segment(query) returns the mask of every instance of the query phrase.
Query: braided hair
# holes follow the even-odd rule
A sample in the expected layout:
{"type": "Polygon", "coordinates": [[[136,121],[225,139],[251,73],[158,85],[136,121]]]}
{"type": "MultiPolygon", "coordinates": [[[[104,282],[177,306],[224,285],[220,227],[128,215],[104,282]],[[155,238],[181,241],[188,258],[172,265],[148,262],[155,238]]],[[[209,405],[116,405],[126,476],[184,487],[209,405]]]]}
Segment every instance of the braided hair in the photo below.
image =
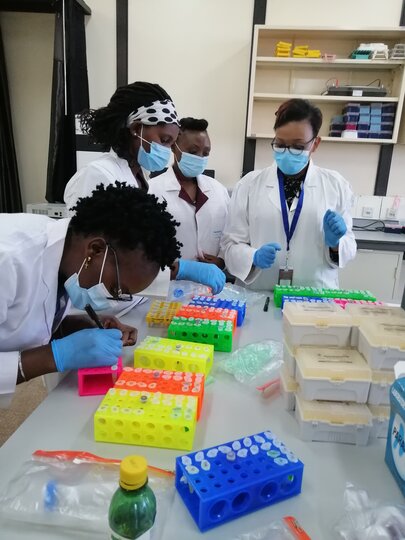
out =
{"type": "Polygon", "coordinates": [[[126,250],[142,249],[149,260],[153,262],[157,262],[162,270],[167,266],[171,266],[175,260],[180,257],[180,247],[183,245],[176,240],[176,228],[179,224],[166,209],[166,202],[158,202],[157,198],[131,186],[117,181],[113,184],[105,185],[101,184],[92,192],[92,196],[79,198],[74,210],[75,214],[71,219],[69,227],[73,233],[88,236],[93,234],[102,236],[113,246],[126,250]]]}
{"type": "Polygon", "coordinates": [[[185,117],[187,118],[182,118],[179,123],[180,123],[180,130],[183,131],[195,131],[202,132],[207,130],[208,126],[208,121],[204,119],[197,119],[190,117],[185,117]]]}
{"type": "Polygon", "coordinates": [[[172,101],[170,96],[162,87],[157,84],[138,81],[126,86],[119,87],[114,93],[107,106],[96,109],[91,109],[83,112],[80,116],[80,124],[82,131],[90,136],[90,140],[101,145],[104,152],[113,149],[119,157],[130,160],[129,150],[131,137],[130,132],[126,125],[129,114],[143,106],[147,107],[155,101],[169,100],[172,101]]]}

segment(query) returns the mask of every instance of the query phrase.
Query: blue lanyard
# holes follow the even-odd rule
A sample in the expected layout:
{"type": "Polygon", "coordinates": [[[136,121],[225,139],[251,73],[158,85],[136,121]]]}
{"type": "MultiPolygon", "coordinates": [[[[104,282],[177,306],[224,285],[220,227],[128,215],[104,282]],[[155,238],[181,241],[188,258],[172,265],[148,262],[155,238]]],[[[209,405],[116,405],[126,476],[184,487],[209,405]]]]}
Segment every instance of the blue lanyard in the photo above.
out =
{"type": "Polygon", "coordinates": [[[292,221],[291,228],[289,224],[287,205],[285,196],[284,183],[284,176],[282,172],[278,168],[277,172],[279,185],[280,202],[283,220],[283,223],[286,236],[287,246],[287,253],[290,248],[290,242],[292,238],[296,228],[302,209],[304,197],[304,186],[302,186],[297,205],[292,221]]]}

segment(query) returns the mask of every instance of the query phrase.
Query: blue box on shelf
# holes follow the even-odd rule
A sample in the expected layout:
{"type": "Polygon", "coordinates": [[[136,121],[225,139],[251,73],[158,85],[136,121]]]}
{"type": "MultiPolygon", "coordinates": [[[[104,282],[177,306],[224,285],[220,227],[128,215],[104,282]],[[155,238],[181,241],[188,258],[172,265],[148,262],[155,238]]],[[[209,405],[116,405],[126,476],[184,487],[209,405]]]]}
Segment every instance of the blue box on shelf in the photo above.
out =
{"type": "Polygon", "coordinates": [[[377,139],[381,138],[380,135],[381,132],[379,130],[377,131],[371,131],[371,129],[368,133],[368,138],[371,139],[377,139]]]}
{"type": "Polygon", "coordinates": [[[363,123],[359,122],[357,125],[358,130],[361,131],[368,131],[370,127],[370,124],[368,123],[363,123]]]}
{"type": "Polygon", "coordinates": [[[387,103],[383,103],[382,106],[382,113],[384,114],[388,113],[395,114],[396,110],[396,106],[395,104],[387,103]]]}
{"type": "Polygon", "coordinates": [[[371,111],[376,110],[381,110],[382,108],[382,102],[374,102],[370,104],[371,111]]]}
{"type": "Polygon", "coordinates": [[[299,494],[301,490],[304,465],[270,430],[250,436],[238,439],[218,446],[187,454],[176,458],[176,488],[201,532],[251,512],[299,494]]]}
{"type": "Polygon", "coordinates": [[[360,103],[347,103],[343,109],[343,114],[355,113],[358,114],[360,113],[360,103]]]}
{"type": "Polygon", "coordinates": [[[380,138],[383,139],[392,139],[392,131],[381,131],[380,134],[380,138]]]}
{"type": "Polygon", "coordinates": [[[336,131],[340,131],[341,132],[344,128],[345,130],[345,124],[343,123],[334,122],[330,124],[330,130],[336,131]]]}
{"type": "Polygon", "coordinates": [[[343,115],[336,115],[331,118],[331,124],[337,123],[338,124],[344,124],[343,115]]]}
{"type": "Polygon", "coordinates": [[[329,136],[332,137],[341,137],[342,131],[342,130],[338,129],[340,130],[335,130],[331,129],[329,132],[329,136]]]}
{"type": "Polygon", "coordinates": [[[364,130],[359,129],[358,132],[358,138],[363,138],[361,139],[367,138],[369,137],[369,133],[368,129],[364,130]]]}
{"type": "Polygon", "coordinates": [[[381,121],[384,122],[390,122],[394,123],[395,119],[395,113],[387,113],[383,112],[383,113],[381,116],[381,121]]]}
{"type": "Polygon", "coordinates": [[[359,120],[359,113],[351,113],[349,114],[345,114],[343,117],[344,122],[345,124],[350,123],[357,123],[359,120]]]}
{"type": "Polygon", "coordinates": [[[370,115],[370,106],[368,105],[360,105],[360,115],[370,115]]]}
{"type": "Polygon", "coordinates": [[[358,122],[361,123],[365,123],[369,124],[370,123],[371,115],[369,114],[360,114],[358,122]]]}

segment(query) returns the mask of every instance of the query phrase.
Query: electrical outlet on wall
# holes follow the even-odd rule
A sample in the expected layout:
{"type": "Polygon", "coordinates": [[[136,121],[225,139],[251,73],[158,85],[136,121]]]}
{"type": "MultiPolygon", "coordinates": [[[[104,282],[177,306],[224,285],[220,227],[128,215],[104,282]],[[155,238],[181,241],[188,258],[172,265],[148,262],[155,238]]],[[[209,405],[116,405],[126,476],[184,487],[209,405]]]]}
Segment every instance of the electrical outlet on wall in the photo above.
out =
{"type": "Polygon", "coordinates": [[[361,195],[357,197],[357,201],[356,206],[353,210],[353,217],[357,218],[370,219],[379,219],[381,209],[382,197],[376,196],[367,196],[361,195]]]}
{"type": "Polygon", "coordinates": [[[405,197],[396,196],[394,197],[388,196],[383,198],[382,204],[381,206],[380,219],[384,220],[388,220],[401,221],[405,220],[405,197]]]}

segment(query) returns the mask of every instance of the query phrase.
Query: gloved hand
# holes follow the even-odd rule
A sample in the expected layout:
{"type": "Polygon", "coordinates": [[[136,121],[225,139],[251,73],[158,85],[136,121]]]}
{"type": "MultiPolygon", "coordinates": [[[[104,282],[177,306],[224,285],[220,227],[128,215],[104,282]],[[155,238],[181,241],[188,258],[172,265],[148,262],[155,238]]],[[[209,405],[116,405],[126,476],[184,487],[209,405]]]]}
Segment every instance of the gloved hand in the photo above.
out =
{"type": "Polygon", "coordinates": [[[269,243],[265,244],[255,252],[253,259],[253,264],[257,267],[262,269],[266,269],[271,267],[274,263],[276,258],[277,251],[281,251],[281,246],[277,243],[269,243]]]}
{"type": "Polygon", "coordinates": [[[73,369],[98,367],[102,366],[113,365],[117,362],[122,350],[122,332],[117,329],[100,329],[87,329],[81,330],[61,339],[53,340],[51,344],[57,371],[61,372],[73,369]]]}
{"type": "Polygon", "coordinates": [[[324,230],[325,236],[325,241],[326,245],[332,248],[336,247],[338,245],[339,241],[345,234],[347,230],[346,224],[341,216],[337,213],[329,209],[328,209],[324,216],[323,223],[324,230]]]}
{"type": "Polygon", "coordinates": [[[203,284],[212,288],[213,295],[220,293],[225,285],[226,277],[224,273],[214,264],[180,259],[178,262],[178,272],[175,280],[188,280],[203,284]]]}

